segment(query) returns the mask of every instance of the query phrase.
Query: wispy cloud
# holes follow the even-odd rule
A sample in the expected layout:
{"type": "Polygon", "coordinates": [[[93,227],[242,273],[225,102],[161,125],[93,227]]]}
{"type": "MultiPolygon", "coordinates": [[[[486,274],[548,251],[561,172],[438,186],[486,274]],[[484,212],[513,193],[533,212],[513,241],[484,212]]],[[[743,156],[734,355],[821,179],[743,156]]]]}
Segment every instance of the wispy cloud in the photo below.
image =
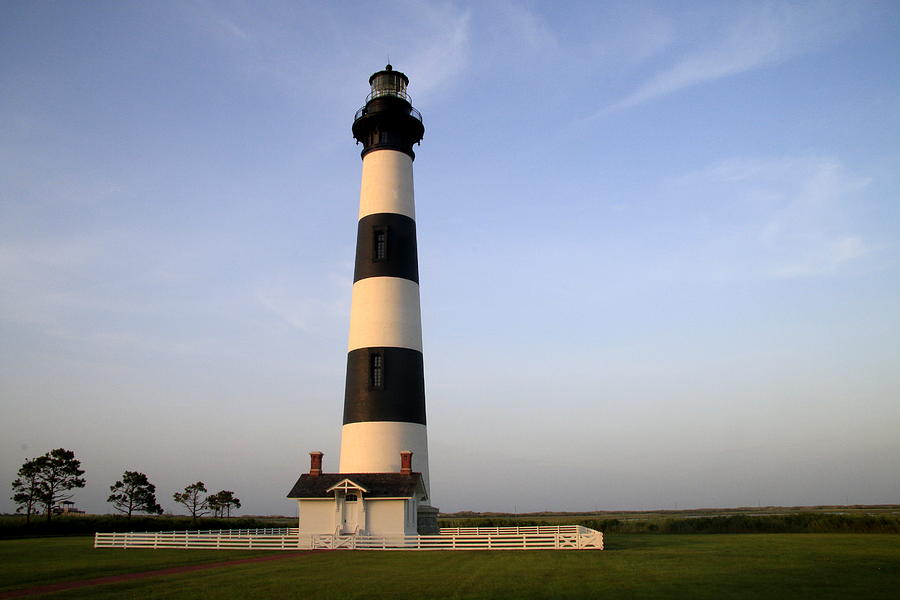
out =
{"type": "Polygon", "coordinates": [[[847,263],[866,254],[868,250],[862,238],[856,235],[842,235],[835,237],[830,237],[819,234],[809,234],[798,240],[793,240],[795,246],[800,241],[804,246],[793,260],[784,263],[775,267],[770,273],[780,278],[791,278],[833,273],[847,263]]]}
{"type": "Polygon", "coordinates": [[[609,71],[634,68],[638,64],[658,55],[672,45],[675,40],[675,26],[672,19],[646,6],[636,3],[612,4],[605,7],[612,12],[606,15],[597,34],[588,45],[588,51],[593,65],[601,64],[604,70],[609,71]]]}
{"type": "MultiPolygon", "coordinates": [[[[651,77],[629,94],[602,110],[599,114],[622,110],[686,88],[782,62],[794,56],[814,49],[833,40],[852,26],[855,11],[841,4],[816,4],[807,6],[783,4],[779,5],[767,4],[753,5],[739,15],[737,19],[723,27],[725,33],[709,32],[711,43],[687,52],[671,65],[651,77]]],[[[703,38],[705,34],[694,32],[695,36],[703,38]]]]}
{"type": "Polygon", "coordinates": [[[500,8],[507,21],[508,27],[518,38],[531,47],[543,50],[557,44],[557,39],[542,17],[530,10],[523,4],[508,2],[500,8]]]}
{"type": "Polygon", "coordinates": [[[268,3],[263,11],[254,3],[214,3],[198,0],[182,8],[183,17],[202,34],[218,43],[238,73],[249,79],[261,79],[291,94],[317,97],[359,95],[360,71],[367,74],[384,65],[390,59],[398,69],[415,73],[415,95],[425,96],[455,80],[469,63],[471,12],[452,3],[412,1],[379,7],[379,11],[360,13],[359,7],[348,5],[306,5],[300,8],[293,2],[268,3]]]}
{"type": "Polygon", "coordinates": [[[76,301],[72,296],[71,287],[85,269],[102,254],[102,245],[97,240],[82,237],[41,242],[37,240],[15,242],[7,241],[0,245],[0,277],[4,282],[0,297],[0,320],[39,326],[50,329],[57,326],[62,308],[70,306],[76,301]]]}
{"type": "Polygon", "coordinates": [[[415,92],[418,98],[425,97],[457,79],[465,69],[469,61],[471,15],[470,11],[463,11],[449,5],[430,5],[420,4],[414,13],[418,26],[411,29],[420,31],[423,35],[418,35],[408,41],[409,45],[398,43],[399,48],[394,50],[395,54],[401,49],[407,46],[410,50],[397,57],[404,61],[403,68],[415,74],[415,92]]]}
{"type": "Polygon", "coordinates": [[[506,1],[493,3],[484,6],[485,13],[481,17],[485,35],[493,36],[502,36],[503,42],[495,47],[495,51],[506,51],[515,54],[521,60],[523,52],[554,53],[558,48],[557,36],[549,26],[542,15],[535,12],[521,2],[506,1]]]}
{"type": "Polygon", "coordinates": [[[691,195],[702,197],[702,211],[712,223],[712,229],[733,232],[719,242],[716,252],[722,257],[752,256],[754,267],[748,271],[775,278],[790,278],[833,274],[872,252],[871,244],[867,241],[853,207],[859,195],[871,180],[853,173],[836,159],[825,157],[782,157],[761,159],[730,159],[683,177],[677,183],[691,195]]]}
{"type": "Polygon", "coordinates": [[[176,8],[181,10],[185,14],[189,14],[198,22],[202,22],[206,31],[210,34],[228,42],[244,42],[250,39],[250,34],[236,22],[235,18],[226,11],[218,9],[216,5],[206,0],[193,0],[193,1],[180,3],[176,8]]]}
{"type": "Polygon", "coordinates": [[[311,332],[324,323],[332,331],[349,313],[349,295],[346,282],[350,276],[343,270],[334,269],[326,278],[329,284],[323,288],[321,279],[312,287],[309,279],[301,280],[294,276],[283,274],[275,276],[257,286],[254,293],[255,300],[267,311],[297,330],[311,332]]]}

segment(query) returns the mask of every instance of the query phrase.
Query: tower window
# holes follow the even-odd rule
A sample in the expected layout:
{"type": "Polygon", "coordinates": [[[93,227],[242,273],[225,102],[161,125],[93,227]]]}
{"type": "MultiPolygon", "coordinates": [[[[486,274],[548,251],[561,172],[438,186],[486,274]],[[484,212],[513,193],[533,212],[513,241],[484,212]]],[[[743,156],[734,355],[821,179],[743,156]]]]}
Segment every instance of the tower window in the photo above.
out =
{"type": "Polygon", "coordinates": [[[387,230],[383,228],[374,229],[373,244],[373,262],[385,261],[387,257],[387,230]]]}
{"type": "Polygon", "coordinates": [[[384,389],[384,359],[383,354],[377,353],[370,356],[370,381],[372,389],[384,389]]]}

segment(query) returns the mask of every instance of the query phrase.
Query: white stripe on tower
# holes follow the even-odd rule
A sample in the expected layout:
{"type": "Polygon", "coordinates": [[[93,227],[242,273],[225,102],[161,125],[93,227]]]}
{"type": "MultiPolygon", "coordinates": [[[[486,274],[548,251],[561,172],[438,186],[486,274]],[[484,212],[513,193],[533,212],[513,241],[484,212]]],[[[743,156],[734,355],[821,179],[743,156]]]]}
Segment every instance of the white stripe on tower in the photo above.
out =
{"type": "Polygon", "coordinates": [[[412,163],[415,157],[411,147],[425,134],[420,115],[412,108],[405,91],[409,79],[389,66],[370,78],[372,90],[365,107],[358,112],[353,127],[354,137],[364,144],[356,259],[350,321],[347,374],[339,471],[343,473],[400,472],[400,451],[413,450],[413,471],[421,471],[427,492],[429,487],[421,324],[416,243],[412,163]]]}
{"type": "Polygon", "coordinates": [[[386,213],[396,213],[415,219],[412,158],[403,152],[393,151],[369,152],[363,158],[359,219],[371,214],[386,213]]]}
{"type": "Polygon", "coordinates": [[[384,276],[378,276],[357,280],[353,286],[351,308],[349,342],[349,350],[368,347],[399,347],[422,351],[419,287],[417,283],[404,278],[384,276]]]}

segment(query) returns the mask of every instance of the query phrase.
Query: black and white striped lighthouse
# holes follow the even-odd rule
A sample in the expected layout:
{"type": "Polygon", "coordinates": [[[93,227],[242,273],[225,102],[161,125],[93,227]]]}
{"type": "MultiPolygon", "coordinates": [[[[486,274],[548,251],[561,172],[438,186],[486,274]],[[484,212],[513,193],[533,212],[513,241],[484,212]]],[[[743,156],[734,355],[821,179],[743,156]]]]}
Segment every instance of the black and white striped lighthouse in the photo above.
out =
{"type": "Polygon", "coordinates": [[[344,410],[339,469],[341,473],[384,473],[401,471],[401,451],[412,451],[414,470],[421,473],[427,494],[429,490],[425,397],[413,179],[413,145],[419,143],[425,133],[421,115],[412,105],[406,91],[409,79],[388,65],[369,79],[371,90],[364,107],[357,111],[352,128],[353,136],[362,146],[362,175],[355,266],[350,323],[344,410]]]}

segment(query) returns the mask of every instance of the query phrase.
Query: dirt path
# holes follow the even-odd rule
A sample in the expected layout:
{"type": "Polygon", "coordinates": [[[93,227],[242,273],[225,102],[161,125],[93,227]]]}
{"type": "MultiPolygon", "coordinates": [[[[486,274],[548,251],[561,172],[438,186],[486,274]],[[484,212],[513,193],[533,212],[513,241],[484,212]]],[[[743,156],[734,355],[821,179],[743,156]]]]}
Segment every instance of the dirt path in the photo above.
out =
{"type": "Polygon", "coordinates": [[[323,552],[328,550],[311,550],[309,551],[298,551],[276,552],[265,556],[167,568],[141,572],[128,573],[90,579],[63,582],[0,592],[0,599],[15,598],[61,591],[83,587],[101,585],[139,579],[190,572],[224,567],[228,566],[277,560],[309,554],[323,552]]]}

